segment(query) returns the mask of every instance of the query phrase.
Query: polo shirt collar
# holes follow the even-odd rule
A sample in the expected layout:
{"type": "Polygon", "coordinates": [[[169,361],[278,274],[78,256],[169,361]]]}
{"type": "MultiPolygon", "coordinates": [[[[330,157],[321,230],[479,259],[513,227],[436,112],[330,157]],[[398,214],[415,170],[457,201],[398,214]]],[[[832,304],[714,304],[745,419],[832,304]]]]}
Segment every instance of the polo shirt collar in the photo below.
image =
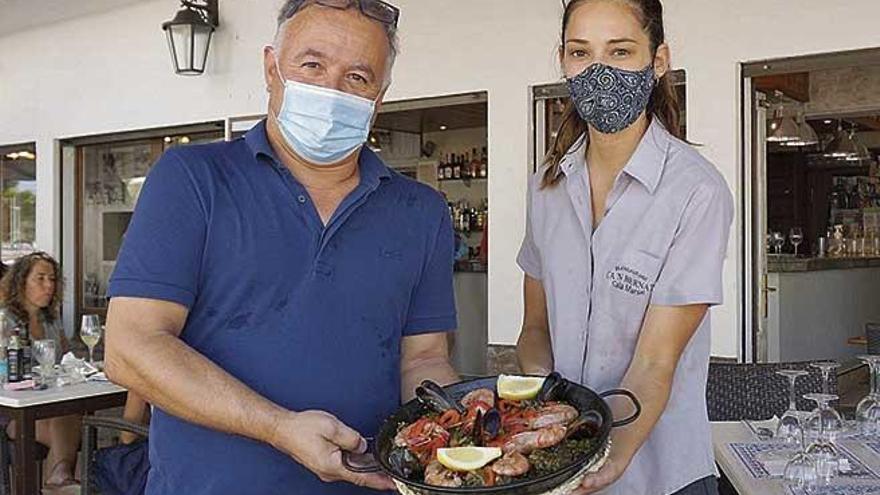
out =
{"type": "MultiPolygon", "coordinates": [[[[378,186],[381,181],[392,177],[392,172],[376,154],[365,145],[361,150],[358,160],[362,183],[366,185],[378,186]]],[[[266,128],[266,122],[264,118],[245,134],[244,138],[254,157],[265,156],[276,169],[286,169],[269,143],[266,128]]]]}

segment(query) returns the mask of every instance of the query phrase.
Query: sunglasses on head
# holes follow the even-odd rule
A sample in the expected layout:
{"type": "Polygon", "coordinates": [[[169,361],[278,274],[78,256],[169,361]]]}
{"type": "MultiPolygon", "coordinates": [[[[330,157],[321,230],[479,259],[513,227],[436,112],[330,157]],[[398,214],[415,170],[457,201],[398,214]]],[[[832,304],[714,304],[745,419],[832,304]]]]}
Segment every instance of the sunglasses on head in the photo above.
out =
{"type": "Polygon", "coordinates": [[[362,13],[368,17],[389,26],[397,27],[400,14],[400,10],[392,5],[382,0],[303,0],[300,6],[310,3],[332,8],[343,9],[348,9],[355,3],[362,13]]]}

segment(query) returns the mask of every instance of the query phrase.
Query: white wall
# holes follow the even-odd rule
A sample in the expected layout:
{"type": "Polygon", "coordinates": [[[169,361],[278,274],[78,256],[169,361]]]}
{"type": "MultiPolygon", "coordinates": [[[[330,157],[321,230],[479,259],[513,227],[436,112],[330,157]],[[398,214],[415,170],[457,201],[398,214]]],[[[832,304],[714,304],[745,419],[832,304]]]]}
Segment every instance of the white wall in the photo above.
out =
{"type": "Polygon", "coordinates": [[[769,285],[779,290],[770,294],[768,300],[768,357],[771,362],[778,361],[785,362],[826,359],[831,358],[841,360],[866,353],[864,346],[848,345],[847,340],[852,337],[865,335],[865,324],[880,322],[880,307],[877,303],[877,295],[880,290],[880,268],[857,268],[853,269],[821,270],[808,272],[770,273],[768,281],[769,285]]]}
{"type": "MultiPolygon", "coordinates": [[[[222,26],[213,43],[208,74],[197,79],[173,76],[159,25],[173,15],[178,3],[173,0],[147,0],[132,6],[0,38],[0,144],[37,141],[39,193],[37,239],[41,248],[58,253],[59,197],[50,193],[58,187],[59,168],[53,139],[206,120],[265,111],[260,49],[272,37],[275,0],[222,0],[222,26]]],[[[559,80],[553,57],[560,12],[559,0],[396,0],[403,12],[401,35],[403,46],[389,100],[481,90],[489,91],[489,138],[492,175],[489,186],[493,223],[490,276],[490,342],[513,343],[519,330],[521,309],[520,274],[513,264],[523,230],[527,165],[528,85],[559,80]]],[[[676,66],[688,69],[689,135],[719,167],[738,194],[738,61],[877,46],[876,19],[880,18],[880,1],[854,0],[845,3],[816,0],[666,0],[668,25],[676,66]]],[[[733,239],[726,270],[727,304],[714,312],[713,353],[732,357],[737,352],[736,261],[733,239]]]]}

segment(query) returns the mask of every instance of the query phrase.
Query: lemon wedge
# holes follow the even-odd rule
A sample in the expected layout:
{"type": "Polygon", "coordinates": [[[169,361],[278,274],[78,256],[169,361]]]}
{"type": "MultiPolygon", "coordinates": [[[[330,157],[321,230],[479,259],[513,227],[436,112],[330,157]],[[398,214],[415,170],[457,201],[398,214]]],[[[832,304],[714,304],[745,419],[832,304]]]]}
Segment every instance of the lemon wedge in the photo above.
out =
{"type": "Polygon", "coordinates": [[[497,389],[499,397],[510,400],[525,400],[535,398],[543,385],[545,378],[541,377],[516,376],[510,375],[499,375],[497,382],[497,389]]]}
{"type": "Polygon", "coordinates": [[[445,467],[454,471],[471,471],[479,469],[485,466],[496,459],[502,456],[502,452],[500,448],[481,447],[458,447],[454,448],[443,448],[437,449],[437,460],[445,467]]]}

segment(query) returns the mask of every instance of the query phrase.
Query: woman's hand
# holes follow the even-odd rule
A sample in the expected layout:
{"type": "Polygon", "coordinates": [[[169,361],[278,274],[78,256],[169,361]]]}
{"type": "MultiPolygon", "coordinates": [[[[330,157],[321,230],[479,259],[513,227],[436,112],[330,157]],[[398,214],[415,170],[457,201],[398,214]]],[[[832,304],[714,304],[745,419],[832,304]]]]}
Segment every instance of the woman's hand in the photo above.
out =
{"type": "Polygon", "coordinates": [[[595,473],[591,473],[586,476],[580,486],[571,493],[571,495],[584,495],[596,493],[606,488],[615,482],[622,476],[629,464],[630,459],[621,459],[612,452],[608,459],[599,471],[595,473]]]}

